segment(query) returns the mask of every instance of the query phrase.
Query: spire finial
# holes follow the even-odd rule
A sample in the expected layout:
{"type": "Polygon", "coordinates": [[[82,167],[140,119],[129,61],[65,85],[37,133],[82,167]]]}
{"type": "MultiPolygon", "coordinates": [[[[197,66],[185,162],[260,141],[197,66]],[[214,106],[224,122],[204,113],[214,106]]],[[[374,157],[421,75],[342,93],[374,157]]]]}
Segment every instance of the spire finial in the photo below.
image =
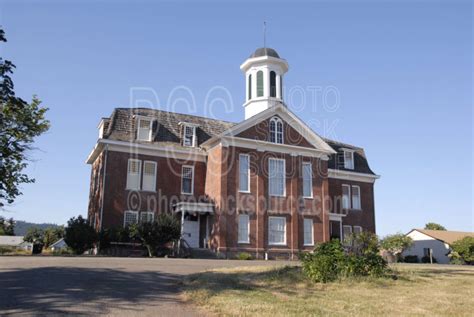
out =
{"type": "Polygon", "coordinates": [[[266,21],[264,21],[263,24],[263,47],[266,48],[266,21]]]}

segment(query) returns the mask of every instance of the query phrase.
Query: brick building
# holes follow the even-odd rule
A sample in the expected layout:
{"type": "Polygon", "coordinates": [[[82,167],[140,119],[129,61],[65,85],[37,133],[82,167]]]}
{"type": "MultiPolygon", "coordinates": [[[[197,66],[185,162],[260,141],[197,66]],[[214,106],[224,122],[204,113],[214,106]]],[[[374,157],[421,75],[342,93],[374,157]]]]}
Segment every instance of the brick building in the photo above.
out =
{"type": "Polygon", "coordinates": [[[378,176],[370,169],[363,148],[322,138],[313,131],[286,106],[282,97],[283,77],[289,66],[272,48],[262,48],[255,51],[241,66],[246,78],[245,120],[235,123],[196,116],[143,108],[116,108],[110,117],[101,119],[99,126],[99,138],[87,161],[92,167],[88,218],[97,230],[123,226],[142,221],[152,221],[158,213],[168,212],[174,214],[181,220],[183,237],[192,248],[207,248],[227,258],[244,251],[259,257],[282,255],[291,257],[302,250],[311,250],[315,243],[362,231],[375,232],[374,195],[374,183],[378,176]]]}

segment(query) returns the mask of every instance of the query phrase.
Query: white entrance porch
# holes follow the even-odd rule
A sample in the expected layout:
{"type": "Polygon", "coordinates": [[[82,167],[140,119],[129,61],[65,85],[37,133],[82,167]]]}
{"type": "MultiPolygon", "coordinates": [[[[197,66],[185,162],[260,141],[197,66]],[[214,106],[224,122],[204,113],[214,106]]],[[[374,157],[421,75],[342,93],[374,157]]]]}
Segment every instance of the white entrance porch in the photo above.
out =
{"type": "Polygon", "coordinates": [[[209,203],[201,203],[181,202],[175,205],[175,213],[180,213],[181,223],[181,238],[186,241],[190,248],[208,248],[210,228],[210,215],[214,213],[214,205],[209,203]]]}

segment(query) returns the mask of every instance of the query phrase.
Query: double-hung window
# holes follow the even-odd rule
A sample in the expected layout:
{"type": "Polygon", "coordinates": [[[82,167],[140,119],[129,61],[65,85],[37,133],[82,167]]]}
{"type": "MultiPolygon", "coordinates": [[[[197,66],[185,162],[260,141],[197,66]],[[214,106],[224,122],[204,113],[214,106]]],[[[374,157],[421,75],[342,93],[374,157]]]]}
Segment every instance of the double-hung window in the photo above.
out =
{"type": "Polygon", "coordinates": [[[182,166],[182,183],[181,190],[182,194],[193,194],[193,185],[194,171],[194,167],[185,165],[186,166],[182,166]]]}
{"type": "Polygon", "coordinates": [[[304,162],[302,166],[303,182],[303,197],[306,198],[312,198],[313,196],[312,181],[312,164],[308,162],[304,162]]]}
{"type": "Polygon", "coordinates": [[[279,144],[283,144],[283,122],[277,117],[272,117],[274,118],[270,119],[269,128],[270,138],[270,142],[279,144]]]}
{"type": "Polygon", "coordinates": [[[186,146],[191,147],[195,147],[196,145],[196,128],[195,126],[185,125],[183,127],[183,145],[186,146]]]}
{"type": "Polygon", "coordinates": [[[240,214],[238,218],[238,243],[249,243],[249,216],[246,214],[240,214]]]}
{"type": "Polygon", "coordinates": [[[269,217],[268,221],[269,227],[269,244],[272,245],[286,245],[286,218],[284,217],[269,217]]]}
{"type": "Polygon", "coordinates": [[[143,184],[142,189],[146,191],[155,191],[156,189],[156,182],[157,164],[156,162],[148,161],[144,161],[143,166],[143,184]]]}
{"type": "Polygon", "coordinates": [[[130,190],[140,190],[140,185],[141,165],[141,161],[136,159],[129,159],[128,161],[127,180],[126,184],[126,188],[130,190]]]}
{"type": "Polygon", "coordinates": [[[310,246],[314,245],[313,225],[313,219],[305,218],[304,221],[304,245],[306,246],[310,246]]]}
{"type": "Polygon", "coordinates": [[[152,133],[152,121],[151,119],[139,118],[138,120],[137,139],[141,141],[151,141],[152,133]]]}
{"type": "Polygon", "coordinates": [[[154,213],[152,212],[141,212],[140,215],[140,222],[153,222],[154,220],[154,213]]]}
{"type": "Polygon", "coordinates": [[[286,190],[285,185],[286,181],[285,172],[285,160],[281,159],[270,158],[268,161],[268,174],[269,188],[270,196],[286,196],[286,190]]]}
{"type": "Polygon", "coordinates": [[[353,151],[345,150],[344,153],[344,168],[349,169],[354,169],[354,153],[353,151]]]}
{"type": "Polygon", "coordinates": [[[250,192],[250,159],[248,154],[240,154],[239,157],[239,191],[242,192],[250,192]]]}
{"type": "Polygon", "coordinates": [[[138,223],[138,211],[125,211],[124,214],[124,227],[126,227],[132,224],[134,224],[138,223]]]}
{"type": "Polygon", "coordinates": [[[361,208],[360,189],[360,187],[355,185],[353,185],[352,188],[352,209],[360,210],[361,208]]]}
{"type": "Polygon", "coordinates": [[[345,185],[342,185],[342,209],[350,209],[350,196],[350,187],[351,186],[343,184],[345,185]]]}
{"type": "Polygon", "coordinates": [[[357,235],[358,234],[362,233],[362,227],[360,226],[354,226],[353,229],[353,233],[357,235]]]}

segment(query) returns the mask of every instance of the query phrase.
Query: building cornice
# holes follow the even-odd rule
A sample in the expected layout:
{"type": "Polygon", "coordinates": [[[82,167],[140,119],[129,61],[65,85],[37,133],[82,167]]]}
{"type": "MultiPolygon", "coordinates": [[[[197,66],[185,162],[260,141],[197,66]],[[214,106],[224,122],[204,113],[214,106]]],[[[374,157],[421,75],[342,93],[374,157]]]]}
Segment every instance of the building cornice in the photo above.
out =
{"type": "Polygon", "coordinates": [[[380,179],[380,175],[368,174],[361,173],[348,171],[344,170],[330,169],[328,169],[328,178],[338,179],[345,180],[353,181],[370,183],[374,183],[376,179],[380,179]]]}

